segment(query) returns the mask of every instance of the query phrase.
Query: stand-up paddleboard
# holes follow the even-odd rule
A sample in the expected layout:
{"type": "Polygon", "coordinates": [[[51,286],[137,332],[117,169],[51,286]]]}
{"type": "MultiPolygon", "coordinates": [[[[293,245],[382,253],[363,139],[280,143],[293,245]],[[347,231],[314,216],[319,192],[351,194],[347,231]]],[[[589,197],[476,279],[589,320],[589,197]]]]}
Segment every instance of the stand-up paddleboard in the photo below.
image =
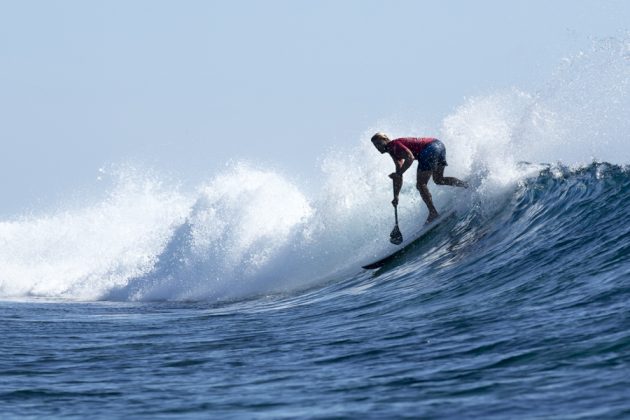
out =
{"type": "Polygon", "coordinates": [[[372,263],[362,266],[365,269],[374,269],[379,268],[391,261],[395,260],[405,254],[413,244],[414,244],[445,221],[455,215],[455,210],[451,210],[446,212],[429,224],[424,226],[415,232],[409,235],[404,235],[409,238],[404,241],[400,246],[400,248],[386,256],[372,263]]]}

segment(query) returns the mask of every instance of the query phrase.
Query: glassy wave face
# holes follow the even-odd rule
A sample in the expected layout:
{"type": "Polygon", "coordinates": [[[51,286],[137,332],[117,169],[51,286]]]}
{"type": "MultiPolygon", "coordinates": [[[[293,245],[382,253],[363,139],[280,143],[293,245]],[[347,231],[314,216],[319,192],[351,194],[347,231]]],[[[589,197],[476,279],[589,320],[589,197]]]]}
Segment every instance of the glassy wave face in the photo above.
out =
{"type": "MultiPolygon", "coordinates": [[[[298,180],[248,162],[235,162],[190,192],[154,172],[125,167],[105,171],[112,184],[97,197],[0,221],[0,351],[12,357],[0,360],[0,397],[8,416],[143,416],[290,417],[512,417],[620,418],[629,416],[630,292],[630,116],[628,41],[607,41],[566,60],[547,86],[534,95],[515,88],[469,99],[444,120],[439,136],[447,146],[447,174],[467,179],[473,187],[466,189],[429,185],[438,210],[457,213],[423,238],[403,257],[374,272],[359,268],[396,248],[388,242],[392,224],[390,160],[374,150],[368,139],[378,129],[395,136],[408,135],[410,129],[385,120],[370,128],[353,147],[342,146],[322,160],[321,176],[308,194],[298,180]]],[[[406,177],[399,205],[400,227],[404,236],[422,225],[427,215],[413,182],[413,169],[406,177]]]]}

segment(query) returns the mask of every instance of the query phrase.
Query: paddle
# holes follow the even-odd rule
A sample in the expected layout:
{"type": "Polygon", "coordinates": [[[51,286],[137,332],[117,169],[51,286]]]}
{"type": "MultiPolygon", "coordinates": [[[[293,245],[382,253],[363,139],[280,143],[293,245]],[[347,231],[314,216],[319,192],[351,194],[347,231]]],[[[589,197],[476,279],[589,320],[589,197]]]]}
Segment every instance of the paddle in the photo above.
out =
{"type": "Polygon", "coordinates": [[[398,223],[397,206],[394,206],[395,210],[395,223],[396,223],[394,228],[390,234],[390,242],[393,244],[398,245],[402,243],[403,241],[403,237],[398,225],[398,223]]]}

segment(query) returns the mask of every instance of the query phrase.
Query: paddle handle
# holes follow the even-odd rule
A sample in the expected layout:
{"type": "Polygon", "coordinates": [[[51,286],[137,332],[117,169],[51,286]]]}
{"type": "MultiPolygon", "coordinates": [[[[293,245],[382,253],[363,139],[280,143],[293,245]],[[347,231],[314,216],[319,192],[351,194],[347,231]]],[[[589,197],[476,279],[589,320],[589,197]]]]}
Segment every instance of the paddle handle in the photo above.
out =
{"type": "Polygon", "coordinates": [[[395,223],[397,227],[398,225],[398,221],[397,206],[394,206],[395,210],[395,223]]]}

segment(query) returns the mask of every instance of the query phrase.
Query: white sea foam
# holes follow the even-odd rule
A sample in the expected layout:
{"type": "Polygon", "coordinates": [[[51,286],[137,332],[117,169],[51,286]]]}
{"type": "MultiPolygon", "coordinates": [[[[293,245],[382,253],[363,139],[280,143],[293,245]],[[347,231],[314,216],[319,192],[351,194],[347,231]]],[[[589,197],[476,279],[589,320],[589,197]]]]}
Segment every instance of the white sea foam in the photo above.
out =
{"type": "Polygon", "coordinates": [[[139,178],[132,172],[128,172],[118,180],[118,186],[100,202],[78,208],[55,211],[48,215],[23,217],[17,220],[0,222],[0,297],[12,297],[37,296],[88,300],[97,299],[105,292],[115,285],[125,284],[129,279],[141,274],[152,267],[158,254],[170,236],[175,226],[181,222],[187,211],[186,202],[178,192],[166,190],[152,177],[139,178]]]}

